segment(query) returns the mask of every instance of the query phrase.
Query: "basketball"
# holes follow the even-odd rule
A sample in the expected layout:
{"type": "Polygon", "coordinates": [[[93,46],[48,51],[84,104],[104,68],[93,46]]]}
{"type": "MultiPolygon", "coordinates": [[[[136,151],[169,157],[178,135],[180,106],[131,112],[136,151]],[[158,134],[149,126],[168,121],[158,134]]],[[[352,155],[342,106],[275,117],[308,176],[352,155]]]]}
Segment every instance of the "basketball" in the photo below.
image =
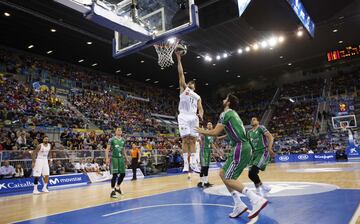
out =
{"type": "Polygon", "coordinates": [[[187,46],[183,44],[179,43],[176,48],[175,51],[175,52],[179,52],[181,56],[182,56],[186,55],[187,51],[187,46]]]}

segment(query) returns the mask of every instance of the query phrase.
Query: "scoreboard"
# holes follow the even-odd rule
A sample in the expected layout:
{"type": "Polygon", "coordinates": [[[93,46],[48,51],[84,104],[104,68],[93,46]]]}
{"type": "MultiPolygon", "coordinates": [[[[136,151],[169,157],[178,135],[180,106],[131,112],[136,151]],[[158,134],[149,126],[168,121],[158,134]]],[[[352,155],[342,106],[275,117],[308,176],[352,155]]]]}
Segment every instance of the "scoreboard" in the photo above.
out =
{"type": "Polygon", "coordinates": [[[346,58],[350,58],[354,56],[360,55],[360,45],[358,46],[354,46],[356,47],[351,46],[345,47],[345,49],[338,50],[334,50],[327,53],[327,59],[329,62],[334,61],[336,61],[341,60],[346,58]]]}

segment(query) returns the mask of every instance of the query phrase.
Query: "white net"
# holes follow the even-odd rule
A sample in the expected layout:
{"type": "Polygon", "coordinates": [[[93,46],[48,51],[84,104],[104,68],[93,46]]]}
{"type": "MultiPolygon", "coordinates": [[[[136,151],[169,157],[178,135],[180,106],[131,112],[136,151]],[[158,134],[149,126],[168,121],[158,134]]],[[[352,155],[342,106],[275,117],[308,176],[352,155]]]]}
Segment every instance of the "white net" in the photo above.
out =
{"type": "Polygon", "coordinates": [[[169,39],[167,40],[159,43],[155,45],[154,46],[158,55],[158,63],[162,68],[172,66],[174,63],[172,55],[179,41],[176,39],[169,39]]]}

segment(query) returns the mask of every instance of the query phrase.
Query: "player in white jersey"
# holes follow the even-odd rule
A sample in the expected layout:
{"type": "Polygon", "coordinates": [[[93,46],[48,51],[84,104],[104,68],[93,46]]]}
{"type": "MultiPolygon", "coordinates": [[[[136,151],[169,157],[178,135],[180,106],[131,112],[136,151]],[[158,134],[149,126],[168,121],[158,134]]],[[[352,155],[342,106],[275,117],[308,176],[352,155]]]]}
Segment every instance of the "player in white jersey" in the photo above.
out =
{"type": "Polygon", "coordinates": [[[49,178],[49,169],[48,158],[49,152],[51,149],[51,145],[47,136],[45,136],[43,140],[43,143],[39,144],[34,152],[33,151],[32,158],[32,162],[34,181],[34,187],[33,194],[39,194],[38,187],[39,176],[43,175],[44,179],[44,185],[42,191],[43,192],[47,193],[49,192],[47,188],[47,186],[49,178]]]}
{"type": "MultiPolygon", "coordinates": [[[[184,163],[184,167],[183,172],[190,172],[189,166],[196,171],[196,167],[198,167],[196,163],[195,155],[196,141],[198,137],[198,133],[194,129],[199,126],[199,117],[202,121],[204,112],[203,110],[201,98],[195,91],[195,82],[191,81],[186,84],[182,65],[180,52],[175,52],[178,62],[179,83],[180,93],[179,112],[178,119],[179,129],[180,135],[182,139],[182,144],[184,163]]],[[[189,177],[190,179],[190,173],[188,173],[189,177]]]]}

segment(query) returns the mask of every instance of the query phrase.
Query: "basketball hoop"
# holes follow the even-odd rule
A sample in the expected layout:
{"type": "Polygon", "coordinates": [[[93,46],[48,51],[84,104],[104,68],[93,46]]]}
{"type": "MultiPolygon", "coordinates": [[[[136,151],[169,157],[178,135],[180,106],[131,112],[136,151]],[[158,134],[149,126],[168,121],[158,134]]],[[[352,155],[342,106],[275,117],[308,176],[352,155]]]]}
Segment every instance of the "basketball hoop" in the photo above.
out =
{"type": "Polygon", "coordinates": [[[340,125],[342,131],[346,131],[348,127],[349,124],[348,121],[342,121],[341,120],[340,125]]]}
{"type": "Polygon", "coordinates": [[[158,63],[162,68],[172,66],[174,63],[172,55],[179,41],[178,39],[174,38],[170,38],[167,40],[154,45],[156,51],[158,55],[158,63]]]}

